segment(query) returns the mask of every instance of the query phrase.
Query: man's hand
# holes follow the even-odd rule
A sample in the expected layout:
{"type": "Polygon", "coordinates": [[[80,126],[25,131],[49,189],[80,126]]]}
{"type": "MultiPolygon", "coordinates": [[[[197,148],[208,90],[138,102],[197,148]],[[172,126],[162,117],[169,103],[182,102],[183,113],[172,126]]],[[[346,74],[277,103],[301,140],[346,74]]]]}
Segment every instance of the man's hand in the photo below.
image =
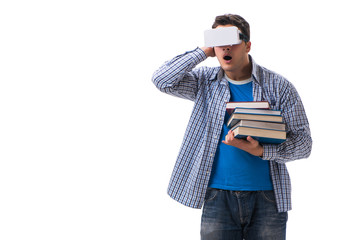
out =
{"type": "Polygon", "coordinates": [[[215,55],[214,48],[210,47],[202,47],[201,49],[204,51],[207,57],[215,57],[215,55]]]}
{"type": "Polygon", "coordinates": [[[230,130],[226,136],[225,139],[225,141],[221,141],[224,143],[228,145],[236,147],[245,151],[255,156],[263,157],[263,146],[259,144],[259,142],[249,136],[245,139],[238,139],[234,137],[234,133],[230,130]]]}

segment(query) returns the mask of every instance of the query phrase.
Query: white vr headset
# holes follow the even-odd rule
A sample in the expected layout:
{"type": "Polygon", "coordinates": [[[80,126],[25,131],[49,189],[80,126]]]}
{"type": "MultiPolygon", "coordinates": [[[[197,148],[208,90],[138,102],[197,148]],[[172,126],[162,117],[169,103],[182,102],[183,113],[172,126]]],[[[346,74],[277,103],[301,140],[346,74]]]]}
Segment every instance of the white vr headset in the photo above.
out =
{"type": "Polygon", "coordinates": [[[234,27],[222,27],[214,29],[207,30],[204,32],[205,46],[208,47],[223,46],[240,44],[243,41],[248,42],[249,40],[247,36],[241,33],[239,29],[237,27],[233,26],[234,27]]]}

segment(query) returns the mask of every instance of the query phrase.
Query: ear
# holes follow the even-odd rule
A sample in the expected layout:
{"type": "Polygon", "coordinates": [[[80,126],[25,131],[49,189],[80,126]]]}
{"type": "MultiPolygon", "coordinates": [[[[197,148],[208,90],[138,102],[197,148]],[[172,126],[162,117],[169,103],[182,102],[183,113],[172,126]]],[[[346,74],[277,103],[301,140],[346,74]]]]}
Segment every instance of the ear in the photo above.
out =
{"type": "Polygon", "coordinates": [[[251,42],[249,41],[245,43],[246,45],[246,51],[249,52],[250,52],[251,48],[251,42]]]}

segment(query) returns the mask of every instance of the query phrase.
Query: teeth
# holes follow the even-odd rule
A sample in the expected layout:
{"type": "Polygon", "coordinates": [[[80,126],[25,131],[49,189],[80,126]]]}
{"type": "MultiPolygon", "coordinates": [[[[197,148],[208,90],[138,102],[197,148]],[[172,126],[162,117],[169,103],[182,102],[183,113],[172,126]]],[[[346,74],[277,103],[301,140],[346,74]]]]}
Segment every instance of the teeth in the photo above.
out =
{"type": "Polygon", "coordinates": [[[233,58],[230,56],[224,56],[224,58],[222,59],[227,60],[231,60],[233,58]]]}

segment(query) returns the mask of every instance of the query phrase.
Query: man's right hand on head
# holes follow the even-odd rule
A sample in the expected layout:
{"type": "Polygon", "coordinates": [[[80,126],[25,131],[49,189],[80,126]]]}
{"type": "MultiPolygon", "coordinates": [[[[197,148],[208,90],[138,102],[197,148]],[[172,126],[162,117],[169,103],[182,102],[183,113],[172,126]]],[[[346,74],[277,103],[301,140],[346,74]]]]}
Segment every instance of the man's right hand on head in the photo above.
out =
{"type": "Polygon", "coordinates": [[[202,47],[201,49],[204,51],[207,57],[215,57],[215,55],[214,48],[212,47],[202,47]]]}

